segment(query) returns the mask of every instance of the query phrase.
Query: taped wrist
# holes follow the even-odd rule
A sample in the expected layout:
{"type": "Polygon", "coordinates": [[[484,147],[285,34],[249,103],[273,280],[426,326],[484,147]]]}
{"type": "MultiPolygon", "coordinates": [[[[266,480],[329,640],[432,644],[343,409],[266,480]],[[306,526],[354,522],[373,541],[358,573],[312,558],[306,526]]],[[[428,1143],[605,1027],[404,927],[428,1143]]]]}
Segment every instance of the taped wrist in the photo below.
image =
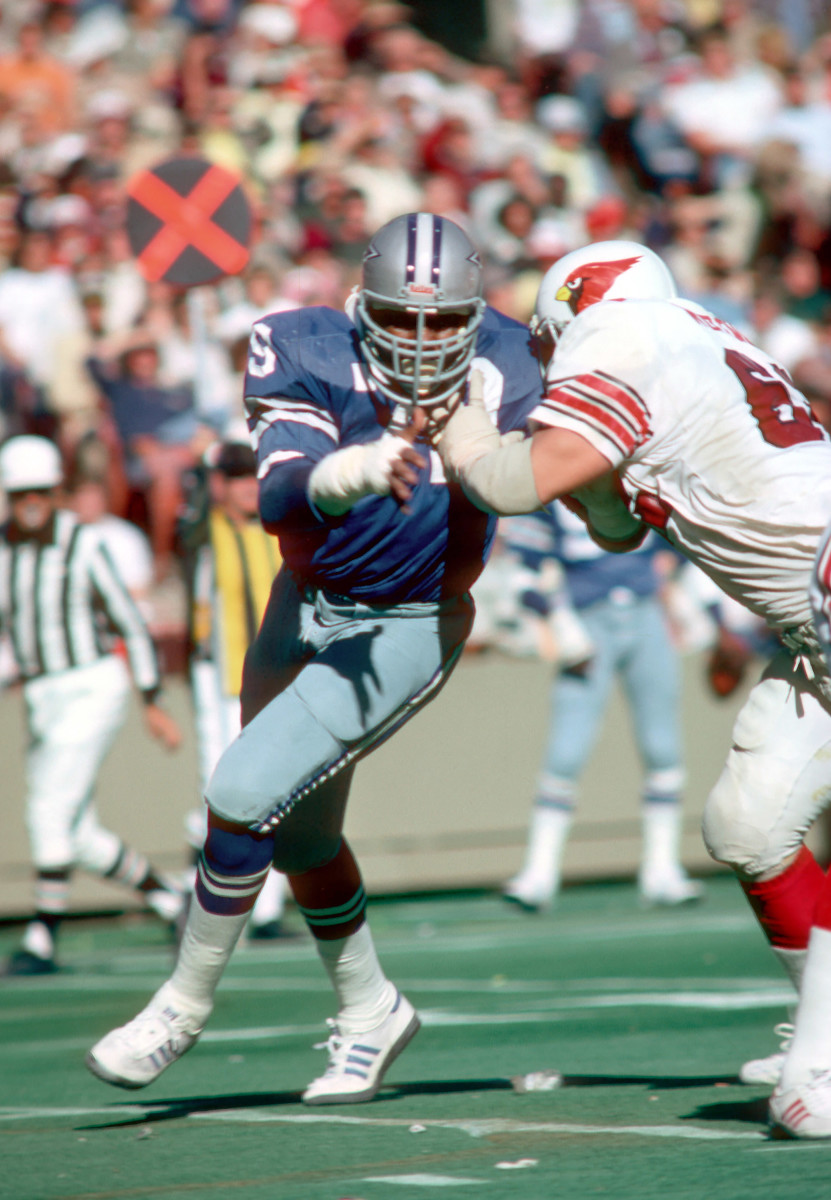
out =
{"type": "Polygon", "coordinates": [[[503,441],[501,445],[472,462],[461,466],[458,472],[463,488],[471,501],[483,511],[505,515],[512,515],[534,511],[542,507],[536,488],[531,458],[531,438],[524,438],[520,441],[503,441]]]}
{"type": "Polygon", "coordinates": [[[314,506],[328,515],[341,515],[351,509],[357,501],[370,494],[387,495],[390,490],[390,464],[408,443],[401,437],[385,435],[375,441],[365,444],[348,446],[333,452],[318,462],[310,474],[308,484],[308,496],[314,506]]]}

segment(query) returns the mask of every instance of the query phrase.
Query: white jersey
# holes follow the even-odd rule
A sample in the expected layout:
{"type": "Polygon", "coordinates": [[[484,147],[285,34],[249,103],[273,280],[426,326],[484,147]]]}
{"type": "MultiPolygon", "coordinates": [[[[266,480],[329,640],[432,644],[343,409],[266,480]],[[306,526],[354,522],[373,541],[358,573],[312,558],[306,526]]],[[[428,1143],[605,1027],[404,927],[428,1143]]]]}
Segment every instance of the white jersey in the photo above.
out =
{"type": "Polygon", "coordinates": [[[808,589],[819,539],[831,519],[831,441],[784,369],[730,326],[689,301],[609,300],[589,306],[566,327],[548,371],[546,399],[531,415],[539,424],[567,428],[583,436],[616,467],[629,508],[697,564],[728,594],[776,628],[785,629],[810,621],[808,589]]]}

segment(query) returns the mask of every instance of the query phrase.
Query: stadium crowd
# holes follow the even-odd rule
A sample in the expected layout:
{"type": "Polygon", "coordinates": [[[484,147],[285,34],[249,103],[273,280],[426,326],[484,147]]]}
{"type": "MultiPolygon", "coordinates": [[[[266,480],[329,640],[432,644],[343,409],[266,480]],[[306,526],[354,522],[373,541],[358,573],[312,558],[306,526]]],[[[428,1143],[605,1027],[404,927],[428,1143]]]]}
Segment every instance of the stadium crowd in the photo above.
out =
{"type": "Polygon", "coordinates": [[[175,527],[183,471],[241,415],[240,379],[251,322],[263,313],[310,303],[340,307],[356,282],[366,240],[377,227],[401,212],[423,209],[446,215],[463,226],[483,253],[487,300],[512,317],[528,320],[542,273],[561,255],[592,240],[624,236],[640,240],[664,256],[684,293],[741,327],[788,368],[824,417],[831,397],[831,24],[824,5],[810,0],[594,0],[548,3],[520,0],[502,7],[504,29],[466,59],[424,33],[418,6],[368,0],[21,0],[1,6],[0,72],[0,434],[42,433],[56,440],[69,464],[104,443],[111,508],[147,520],[159,581],[178,573],[175,527]],[[132,256],[126,230],[127,184],[139,169],[191,154],[238,172],[252,205],[255,229],[245,272],[199,290],[199,302],[168,284],[146,282],[132,256]],[[195,353],[194,312],[204,313],[206,332],[195,353]]]}

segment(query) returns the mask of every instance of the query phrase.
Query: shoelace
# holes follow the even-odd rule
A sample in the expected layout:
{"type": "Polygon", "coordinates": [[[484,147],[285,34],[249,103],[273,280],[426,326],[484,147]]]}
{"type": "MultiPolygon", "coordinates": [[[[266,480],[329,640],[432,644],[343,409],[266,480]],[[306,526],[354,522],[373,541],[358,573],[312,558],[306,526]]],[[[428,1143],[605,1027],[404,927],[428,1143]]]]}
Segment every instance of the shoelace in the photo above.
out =
{"type": "Polygon", "coordinates": [[[774,1026],[773,1034],[781,1039],[780,1052],[787,1052],[793,1039],[794,1031],[794,1024],[787,1022],[783,1022],[774,1026]]]}
{"type": "Polygon", "coordinates": [[[314,1044],[313,1048],[326,1050],[331,1058],[327,1068],[325,1074],[335,1073],[340,1065],[340,1058],[346,1044],[346,1040],[340,1033],[335,1021],[327,1017],[327,1025],[331,1031],[326,1041],[314,1044]]]}

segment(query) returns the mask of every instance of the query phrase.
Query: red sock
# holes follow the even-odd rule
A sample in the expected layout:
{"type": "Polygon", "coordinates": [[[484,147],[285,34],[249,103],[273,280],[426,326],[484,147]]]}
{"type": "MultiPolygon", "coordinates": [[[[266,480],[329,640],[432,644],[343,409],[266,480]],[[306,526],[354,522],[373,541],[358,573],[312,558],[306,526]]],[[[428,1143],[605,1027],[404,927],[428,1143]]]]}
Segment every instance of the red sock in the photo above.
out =
{"type": "Polygon", "coordinates": [[[813,924],[827,930],[831,930],[831,872],[825,876],[815,907],[813,919],[813,924]]]}
{"type": "Polygon", "coordinates": [[[296,902],[306,921],[313,936],[320,940],[333,940],[345,937],[356,931],[365,920],[366,897],[359,868],[346,841],[342,840],[338,853],[330,862],[299,875],[289,875],[288,880],[296,902]]]}
{"type": "Polygon", "coordinates": [[[771,944],[782,949],[799,950],[807,948],[811,926],[815,923],[818,905],[822,897],[825,908],[827,927],[831,928],[831,896],[825,875],[809,850],[803,846],[794,862],[779,875],[767,881],[743,882],[742,887],[761,926],[771,944]]]}

